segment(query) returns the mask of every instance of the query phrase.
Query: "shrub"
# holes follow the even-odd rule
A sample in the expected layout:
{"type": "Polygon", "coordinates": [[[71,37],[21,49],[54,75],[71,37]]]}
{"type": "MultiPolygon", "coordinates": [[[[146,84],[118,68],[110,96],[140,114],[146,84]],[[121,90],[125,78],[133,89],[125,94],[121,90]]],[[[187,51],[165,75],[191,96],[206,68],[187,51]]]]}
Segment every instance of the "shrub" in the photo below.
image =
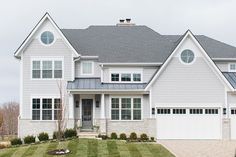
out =
{"type": "Polygon", "coordinates": [[[120,136],[121,141],[122,140],[126,140],[127,138],[125,133],[121,133],[120,136]]]}
{"type": "MultiPolygon", "coordinates": [[[[59,132],[58,131],[54,131],[53,134],[53,139],[57,139],[59,134],[59,132]]],[[[61,137],[64,138],[64,132],[61,132],[61,137]]]]}
{"type": "Polygon", "coordinates": [[[11,145],[21,145],[22,144],[22,140],[19,138],[15,138],[10,141],[11,143],[11,145]]]}
{"type": "Polygon", "coordinates": [[[154,137],[151,137],[151,141],[154,141],[154,137]]]}
{"type": "Polygon", "coordinates": [[[134,132],[133,131],[130,135],[130,139],[132,140],[136,140],[137,138],[137,134],[134,132]]]}
{"type": "Polygon", "coordinates": [[[147,141],[148,139],[148,138],[147,134],[144,133],[140,135],[141,142],[142,141],[147,141]]]}
{"type": "Polygon", "coordinates": [[[38,137],[39,141],[47,141],[49,138],[48,134],[44,132],[43,132],[39,134],[38,137]]]}
{"type": "Polygon", "coordinates": [[[77,131],[74,129],[66,129],[64,133],[64,137],[66,138],[75,137],[77,136],[77,131]]]}
{"type": "Polygon", "coordinates": [[[102,140],[106,140],[108,138],[107,135],[102,135],[100,134],[99,133],[98,138],[102,138],[102,140]]]}
{"type": "Polygon", "coordinates": [[[35,137],[33,136],[26,136],[24,139],[24,143],[27,144],[35,143],[35,137]]]}
{"type": "Polygon", "coordinates": [[[117,139],[117,134],[114,132],[112,132],[111,135],[111,139],[117,139]]]}

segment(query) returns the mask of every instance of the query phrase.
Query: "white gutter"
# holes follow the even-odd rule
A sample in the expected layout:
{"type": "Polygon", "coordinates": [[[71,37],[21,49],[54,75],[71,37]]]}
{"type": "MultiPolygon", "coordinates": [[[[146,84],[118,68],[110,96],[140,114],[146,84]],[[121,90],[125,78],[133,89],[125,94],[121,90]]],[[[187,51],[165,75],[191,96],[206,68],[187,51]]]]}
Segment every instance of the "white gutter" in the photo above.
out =
{"type": "Polygon", "coordinates": [[[142,63],[138,62],[134,63],[119,63],[115,62],[117,63],[99,63],[99,65],[142,65],[151,66],[155,66],[162,65],[162,63],[160,62],[153,63],[155,62],[151,63],[142,63]]]}

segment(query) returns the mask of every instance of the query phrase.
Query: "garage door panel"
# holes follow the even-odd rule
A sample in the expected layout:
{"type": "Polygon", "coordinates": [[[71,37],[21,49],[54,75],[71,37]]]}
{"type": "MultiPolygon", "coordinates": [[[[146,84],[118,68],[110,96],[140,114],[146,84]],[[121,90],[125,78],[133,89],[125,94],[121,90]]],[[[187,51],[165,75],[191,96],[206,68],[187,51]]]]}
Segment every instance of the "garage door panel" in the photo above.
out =
{"type": "Polygon", "coordinates": [[[213,115],[201,114],[189,114],[189,112],[185,113],[187,114],[182,114],[178,115],[178,114],[157,115],[157,138],[160,139],[220,139],[221,137],[221,127],[220,114],[213,115]]]}

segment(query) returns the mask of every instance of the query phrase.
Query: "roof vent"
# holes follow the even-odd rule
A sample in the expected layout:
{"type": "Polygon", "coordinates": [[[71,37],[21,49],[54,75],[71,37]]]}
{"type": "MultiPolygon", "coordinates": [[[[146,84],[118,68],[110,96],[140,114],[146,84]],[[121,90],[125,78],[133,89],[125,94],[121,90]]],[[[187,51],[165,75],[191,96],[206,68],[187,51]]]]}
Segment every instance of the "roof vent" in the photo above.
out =
{"type": "Polygon", "coordinates": [[[132,23],[131,22],[131,18],[127,18],[124,20],[125,19],[120,19],[118,24],[116,25],[119,26],[133,26],[136,24],[132,23]]]}

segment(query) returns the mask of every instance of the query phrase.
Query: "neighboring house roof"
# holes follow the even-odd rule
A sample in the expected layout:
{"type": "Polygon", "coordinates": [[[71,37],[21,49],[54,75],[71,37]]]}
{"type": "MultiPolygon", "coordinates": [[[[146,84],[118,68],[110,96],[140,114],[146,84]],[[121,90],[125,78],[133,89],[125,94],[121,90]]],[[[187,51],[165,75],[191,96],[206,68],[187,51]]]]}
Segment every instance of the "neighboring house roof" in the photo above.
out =
{"type": "Polygon", "coordinates": [[[98,89],[99,90],[136,90],[140,89],[141,90],[145,88],[147,84],[145,83],[101,83],[101,79],[99,78],[77,78],[73,81],[69,81],[67,85],[67,89],[70,90],[94,90],[98,89]]]}
{"type": "Polygon", "coordinates": [[[228,81],[234,88],[235,90],[236,88],[236,72],[222,72],[225,77],[228,81]]]}
{"type": "MultiPolygon", "coordinates": [[[[149,28],[146,26],[91,26],[86,29],[60,29],[66,37],[79,54],[86,56],[99,56],[99,61],[103,63],[107,63],[118,62],[125,63],[142,62],[144,63],[157,62],[163,63],[167,58],[176,46],[181,39],[181,35],[162,35],[149,28]]],[[[203,35],[196,35],[197,39],[206,51],[211,58],[236,58],[236,47],[234,47],[203,35]]]]}

